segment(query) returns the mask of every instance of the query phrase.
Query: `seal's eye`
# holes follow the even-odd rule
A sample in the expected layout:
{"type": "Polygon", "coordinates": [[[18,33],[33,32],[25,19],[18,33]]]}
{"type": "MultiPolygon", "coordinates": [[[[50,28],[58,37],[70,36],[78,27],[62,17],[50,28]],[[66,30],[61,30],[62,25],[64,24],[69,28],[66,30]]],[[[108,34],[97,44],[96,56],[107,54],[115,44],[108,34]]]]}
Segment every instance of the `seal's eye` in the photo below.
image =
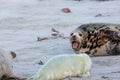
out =
{"type": "Polygon", "coordinates": [[[81,32],[80,34],[79,32],[79,36],[82,36],[81,32]]]}
{"type": "Polygon", "coordinates": [[[72,36],[73,34],[74,33],[69,34],[72,36]]]}

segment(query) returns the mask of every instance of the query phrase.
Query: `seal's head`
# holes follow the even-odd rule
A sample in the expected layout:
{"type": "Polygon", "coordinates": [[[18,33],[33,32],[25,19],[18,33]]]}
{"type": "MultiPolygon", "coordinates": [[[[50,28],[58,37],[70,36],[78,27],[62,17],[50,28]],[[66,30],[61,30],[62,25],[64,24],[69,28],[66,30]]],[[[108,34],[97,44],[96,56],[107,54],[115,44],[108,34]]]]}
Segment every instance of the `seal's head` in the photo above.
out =
{"type": "Polygon", "coordinates": [[[82,32],[78,31],[75,31],[71,33],[70,36],[70,40],[72,47],[75,51],[78,51],[82,45],[83,37],[83,36],[82,32]]]}

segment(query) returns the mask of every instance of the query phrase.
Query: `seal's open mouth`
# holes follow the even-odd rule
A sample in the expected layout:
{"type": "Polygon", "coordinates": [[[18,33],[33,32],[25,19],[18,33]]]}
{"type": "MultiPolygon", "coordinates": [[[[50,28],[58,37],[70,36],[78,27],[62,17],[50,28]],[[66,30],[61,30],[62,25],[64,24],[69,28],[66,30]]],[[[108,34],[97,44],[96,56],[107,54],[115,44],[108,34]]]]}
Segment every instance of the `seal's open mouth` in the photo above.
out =
{"type": "Polygon", "coordinates": [[[77,49],[79,47],[80,43],[81,42],[76,41],[72,41],[72,47],[73,49],[77,49]]]}

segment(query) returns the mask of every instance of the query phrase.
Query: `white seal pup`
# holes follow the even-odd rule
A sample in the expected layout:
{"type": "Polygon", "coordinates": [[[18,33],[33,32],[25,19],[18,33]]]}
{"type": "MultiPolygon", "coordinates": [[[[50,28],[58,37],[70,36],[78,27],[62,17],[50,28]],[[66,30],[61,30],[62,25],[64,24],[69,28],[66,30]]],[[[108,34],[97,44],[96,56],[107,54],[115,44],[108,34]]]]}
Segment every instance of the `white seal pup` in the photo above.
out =
{"type": "Polygon", "coordinates": [[[16,57],[16,54],[15,53],[11,51],[12,52],[8,51],[4,50],[5,49],[0,48],[0,79],[1,80],[1,79],[3,76],[12,77],[13,75],[13,73],[12,66],[13,68],[12,59],[16,57]]]}
{"type": "Polygon", "coordinates": [[[44,64],[36,74],[32,77],[26,80],[61,80],[65,78],[74,77],[85,77],[90,76],[90,72],[89,71],[91,67],[92,62],[91,61],[90,57],[86,54],[82,53],[84,54],[79,54],[65,55],[61,55],[54,57],[44,64]]]}

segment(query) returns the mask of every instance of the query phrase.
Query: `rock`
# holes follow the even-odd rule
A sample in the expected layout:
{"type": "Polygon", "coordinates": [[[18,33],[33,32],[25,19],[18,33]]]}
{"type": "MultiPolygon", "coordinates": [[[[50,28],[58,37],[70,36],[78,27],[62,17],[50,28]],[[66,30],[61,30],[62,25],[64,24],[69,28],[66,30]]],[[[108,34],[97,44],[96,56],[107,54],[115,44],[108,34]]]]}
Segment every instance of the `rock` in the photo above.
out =
{"type": "Polygon", "coordinates": [[[60,10],[63,12],[66,13],[71,13],[71,10],[68,8],[64,8],[60,10]]]}
{"type": "Polygon", "coordinates": [[[37,37],[37,41],[49,40],[48,39],[47,37],[37,37]]]}
{"type": "Polygon", "coordinates": [[[110,0],[95,0],[98,1],[112,1],[110,0]]]}
{"type": "Polygon", "coordinates": [[[101,17],[102,15],[103,14],[98,14],[94,17],[101,17]]]}

